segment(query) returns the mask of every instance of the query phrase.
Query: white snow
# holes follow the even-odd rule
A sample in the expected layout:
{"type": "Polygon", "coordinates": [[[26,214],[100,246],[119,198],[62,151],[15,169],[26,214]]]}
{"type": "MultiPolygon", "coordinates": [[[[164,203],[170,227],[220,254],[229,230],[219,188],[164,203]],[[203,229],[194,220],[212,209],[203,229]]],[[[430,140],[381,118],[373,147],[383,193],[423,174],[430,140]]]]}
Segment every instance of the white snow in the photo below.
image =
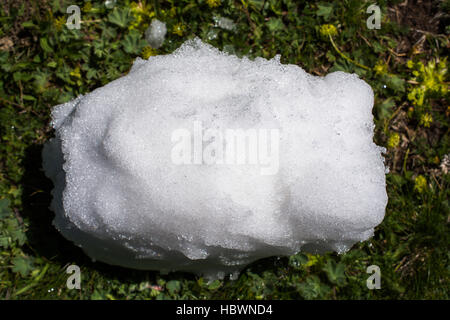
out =
{"type": "Polygon", "coordinates": [[[215,23],[215,27],[218,27],[227,30],[231,31],[235,29],[236,27],[236,25],[234,21],[229,18],[220,16],[214,16],[213,19],[215,23]]]}
{"type": "Polygon", "coordinates": [[[374,229],[383,219],[387,202],[383,149],[373,143],[373,92],[368,84],[353,74],[335,72],[323,77],[313,77],[297,66],[281,64],[278,56],[271,60],[259,58],[253,61],[226,54],[196,39],[187,42],[172,54],[136,60],[129,74],[70,102],[54,107],[52,114],[55,137],[46,144],[43,151],[44,169],[55,185],[51,207],[55,212],[54,224],[64,236],[82,247],[88,255],[97,260],[132,268],[167,271],[178,270],[190,271],[213,278],[236,273],[249,263],[263,257],[293,254],[302,250],[322,252],[328,250],[346,252],[354,243],[371,238],[374,229]],[[205,162],[204,155],[212,136],[205,133],[209,128],[209,133],[230,130],[250,130],[279,133],[277,144],[268,145],[267,155],[278,155],[269,159],[278,168],[268,175],[261,172],[267,164],[262,161],[241,164],[205,162]],[[181,129],[189,137],[185,142],[193,142],[192,149],[185,149],[193,161],[182,164],[173,162],[174,136],[181,129]],[[200,144],[194,126],[201,123],[200,144]],[[200,149],[200,158],[194,153],[200,149]]]}
{"type": "Polygon", "coordinates": [[[167,28],[165,23],[160,21],[157,19],[153,19],[150,25],[147,29],[145,33],[145,37],[150,46],[156,49],[161,47],[165,39],[165,36],[167,32],[167,28]]]}

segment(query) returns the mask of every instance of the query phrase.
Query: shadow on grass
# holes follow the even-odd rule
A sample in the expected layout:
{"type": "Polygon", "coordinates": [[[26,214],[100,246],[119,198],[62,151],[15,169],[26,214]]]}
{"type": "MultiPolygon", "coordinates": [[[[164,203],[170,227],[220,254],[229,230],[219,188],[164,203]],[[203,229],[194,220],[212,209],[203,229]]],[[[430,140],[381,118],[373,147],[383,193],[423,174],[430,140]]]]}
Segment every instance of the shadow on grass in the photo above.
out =
{"type": "Polygon", "coordinates": [[[33,145],[27,148],[23,163],[25,170],[21,183],[23,187],[22,199],[23,209],[21,213],[22,217],[30,223],[26,233],[28,246],[25,250],[28,250],[31,255],[35,255],[60,265],[63,268],[71,264],[75,264],[81,267],[98,271],[108,278],[116,278],[126,282],[147,279],[150,275],[153,279],[159,272],[152,272],[128,269],[99,262],[94,262],[78,247],[73,243],[63,237],[53,225],[52,222],[55,214],[49,208],[52,198],[51,191],[53,187],[52,181],[46,177],[42,168],[42,145],[33,145]]]}
{"type": "Polygon", "coordinates": [[[44,258],[64,265],[71,262],[83,264],[88,260],[80,249],[67,240],[56,230],[52,224],[54,214],[49,208],[52,199],[51,192],[53,185],[52,181],[46,177],[42,168],[42,145],[33,145],[27,148],[23,164],[25,171],[21,183],[23,187],[22,200],[22,217],[30,222],[27,232],[28,243],[33,253],[44,258]]]}

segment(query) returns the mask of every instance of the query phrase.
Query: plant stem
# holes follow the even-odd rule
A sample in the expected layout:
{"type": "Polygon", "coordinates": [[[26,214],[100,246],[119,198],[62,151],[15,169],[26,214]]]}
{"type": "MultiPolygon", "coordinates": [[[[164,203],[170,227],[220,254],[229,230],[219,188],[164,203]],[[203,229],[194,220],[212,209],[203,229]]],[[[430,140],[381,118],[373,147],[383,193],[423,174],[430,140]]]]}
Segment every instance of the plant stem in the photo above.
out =
{"type": "Polygon", "coordinates": [[[154,5],[157,19],[160,19],[161,15],[160,12],[160,8],[159,1],[157,0],[152,1],[154,2],[154,5]]]}
{"type": "Polygon", "coordinates": [[[365,69],[366,70],[370,70],[372,69],[355,61],[343,54],[338,48],[333,40],[332,36],[330,34],[329,36],[330,40],[334,48],[338,53],[341,57],[354,64],[361,68],[365,69]]]}

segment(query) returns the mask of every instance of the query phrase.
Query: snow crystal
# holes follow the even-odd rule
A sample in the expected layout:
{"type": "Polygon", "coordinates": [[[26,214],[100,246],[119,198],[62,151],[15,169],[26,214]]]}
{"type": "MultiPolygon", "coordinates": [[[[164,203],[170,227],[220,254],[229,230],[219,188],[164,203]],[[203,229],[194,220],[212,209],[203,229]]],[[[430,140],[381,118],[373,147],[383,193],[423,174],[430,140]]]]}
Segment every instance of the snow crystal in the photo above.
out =
{"type": "Polygon", "coordinates": [[[185,270],[215,278],[228,274],[234,275],[246,265],[262,257],[288,255],[301,251],[323,252],[329,250],[345,252],[356,242],[368,239],[383,218],[387,202],[383,149],[373,143],[373,92],[368,84],[353,74],[335,72],[323,77],[313,77],[297,66],[280,64],[279,56],[271,60],[240,58],[224,53],[196,39],[187,42],[172,54],[136,60],[129,74],[72,101],[54,108],[51,114],[55,135],[43,149],[44,169],[55,185],[51,207],[55,214],[54,225],[64,236],[80,246],[92,259],[127,267],[162,271],[185,270]],[[231,132],[248,133],[243,149],[248,155],[247,161],[226,161],[231,140],[219,139],[231,132]],[[217,149],[208,154],[215,140],[217,149]]]}
{"type": "Polygon", "coordinates": [[[161,47],[165,39],[165,36],[167,32],[167,28],[165,23],[160,21],[156,19],[153,19],[150,25],[146,31],[145,34],[146,39],[150,46],[156,49],[161,47]]]}
{"type": "Polygon", "coordinates": [[[235,29],[236,25],[233,20],[230,19],[225,17],[219,16],[214,16],[213,19],[215,23],[215,27],[218,27],[227,30],[231,31],[235,29]]]}
{"type": "Polygon", "coordinates": [[[114,8],[115,4],[116,6],[117,0],[106,0],[104,3],[105,7],[109,9],[110,9],[114,8]]]}

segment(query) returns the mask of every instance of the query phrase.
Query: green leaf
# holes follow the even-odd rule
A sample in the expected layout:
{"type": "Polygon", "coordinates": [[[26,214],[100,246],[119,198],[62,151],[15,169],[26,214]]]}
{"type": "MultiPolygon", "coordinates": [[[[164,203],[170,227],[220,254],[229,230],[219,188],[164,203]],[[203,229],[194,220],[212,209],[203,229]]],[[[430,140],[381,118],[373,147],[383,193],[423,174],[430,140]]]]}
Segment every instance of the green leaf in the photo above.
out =
{"type": "Polygon", "coordinates": [[[256,10],[259,11],[263,8],[264,2],[264,0],[249,0],[248,3],[248,4],[256,10]]]}
{"type": "Polygon", "coordinates": [[[35,101],[36,99],[36,98],[30,95],[24,95],[21,97],[25,100],[30,101],[35,101]]]}
{"type": "Polygon", "coordinates": [[[332,4],[318,4],[318,9],[316,12],[317,16],[321,16],[327,21],[332,13],[333,9],[333,8],[332,4]]]}
{"type": "Polygon", "coordinates": [[[21,24],[23,28],[29,28],[36,27],[36,25],[34,25],[32,21],[26,21],[21,24]]]}
{"type": "Polygon", "coordinates": [[[174,280],[172,280],[167,282],[166,287],[169,292],[169,293],[174,294],[181,290],[181,285],[180,281],[174,280]]]}
{"type": "Polygon", "coordinates": [[[98,290],[95,290],[91,296],[91,300],[105,300],[104,294],[103,296],[98,290]]]}
{"type": "Polygon", "coordinates": [[[25,242],[27,238],[26,237],[25,233],[20,229],[15,229],[17,230],[10,231],[11,236],[13,239],[13,241],[17,241],[20,246],[22,246],[25,242]]]}
{"type": "Polygon", "coordinates": [[[395,106],[395,102],[390,98],[389,98],[385,100],[377,107],[377,111],[378,117],[379,119],[388,118],[389,118],[393,111],[393,107],[395,106]]]}
{"type": "Polygon", "coordinates": [[[53,50],[49,45],[47,39],[48,38],[40,38],[40,44],[41,48],[45,51],[43,52],[49,53],[53,52],[53,50]]]}
{"type": "Polygon", "coordinates": [[[10,203],[9,199],[1,199],[0,202],[0,218],[4,218],[9,217],[12,211],[9,206],[10,204],[10,203]]]}
{"type": "Polygon", "coordinates": [[[127,25],[131,20],[130,14],[130,10],[128,9],[122,9],[114,8],[114,9],[108,16],[108,21],[119,26],[119,27],[123,28],[127,27],[127,25]]]}
{"type": "Polygon", "coordinates": [[[93,78],[97,75],[97,71],[94,69],[89,69],[86,74],[86,78],[88,79],[92,79],[93,78]]]}
{"type": "Polygon", "coordinates": [[[271,18],[267,23],[267,25],[270,31],[273,32],[281,31],[284,27],[284,25],[281,19],[279,18],[275,18],[277,19],[271,18]]]}
{"type": "Polygon", "coordinates": [[[281,9],[281,2],[277,0],[269,0],[270,9],[277,15],[281,15],[282,14],[281,9]]]}
{"type": "Polygon", "coordinates": [[[399,76],[394,75],[390,75],[390,76],[385,77],[388,87],[389,87],[395,91],[404,92],[405,92],[405,80],[398,77],[399,76]]]}
{"type": "Polygon", "coordinates": [[[33,269],[33,265],[31,260],[30,258],[22,257],[17,257],[13,259],[13,266],[12,271],[17,273],[18,272],[24,277],[29,274],[29,272],[33,269]]]}
{"type": "Polygon", "coordinates": [[[26,81],[30,80],[33,76],[32,74],[24,72],[15,72],[13,75],[13,79],[18,82],[19,81],[26,81]]]}
{"type": "Polygon", "coordinates": [[[214,290],[218,289],[221,285],[221,281],[217,280],[215,280],[209,284],[208,287],[209,290],[214,290]]]}
{"type": "Polygon", "coordinates": [[[305,282],[299,284],[298,287],[301,294],[305,299],[314,299],[322,297],[331,289],[326,285],[321,283],[319,278],[316,276],[311,276],[307,278],[305,282]]]}
{"type": "Polygon", "coordinates": [[[289,257],[289,265],[294,268],[297,269],[301,269],[302,265],[307,263],[308,261],[308,259],[306,255],[299,253],[301,254],[294,255],[289,257]]]}
{"type": "Polygon", "coordinates": [[[9,242],[8,237],[0,237],[0,247],[7,248],[9,247],[9,242]]]}
{"type": "Polygon", "coordinates": [[[126,35],[123,40],[122,42],[125,52],[132,54],[139,54],[145,44],[143,39],[141,39],[141,37],[140,33],[135,30],[133,30],[133,31],[126,35]]]}
{"type": "Polygon", "coordinates": [[[329,51],[326,53],[326,57],[328,61],[332,62],[336,61],[336,57],[329,51]]]}
{"type": "Polygon", "coordinates": [[[341,263],[335,264],[337,263],[333,260],[329,260],[323,268],[323,271],[325,271],[327,275],[330,282],[339,286],[342,286],[346,284],[345,267],[345,265],[341,263]]]}
{"type": "Polygon", "coordinates": [[[400,187],[406,184],[407,182],[407,180],[402,176],[401,175],[392,173],[388,175],[388,179],[392,181],[392,183],[400,187]]]}
{"type": "Polygon", "coordinates": [[[386,50],[386,49],[383,45],[378,42],[373,41],[375,42],[372,43],[374,50],[374,52],[378,53],[385,52],[386,50]]]}

